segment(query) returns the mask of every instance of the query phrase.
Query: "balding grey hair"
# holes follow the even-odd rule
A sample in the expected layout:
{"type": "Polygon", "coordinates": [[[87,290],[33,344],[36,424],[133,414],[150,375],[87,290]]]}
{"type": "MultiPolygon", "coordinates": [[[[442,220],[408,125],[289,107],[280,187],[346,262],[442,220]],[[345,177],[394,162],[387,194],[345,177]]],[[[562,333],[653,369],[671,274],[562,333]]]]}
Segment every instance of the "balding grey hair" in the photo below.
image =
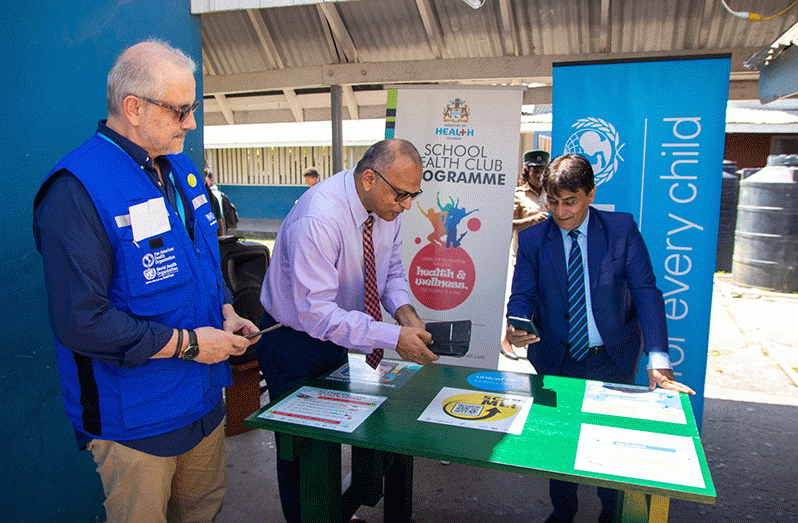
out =
{"type": "Polygon", "coordinates": [[[355,174],[361,174],[367,169],[374,168],[383,169],[388,167],[393,164],[397,156],[409,156],[418,166],[422,166],[422,160],[416,148],[411,142],[401,139],[387,139],[376,143],[369,147],[355,168],[355,174]]]}
{"type": "Polygon", "coordinates": [[[125,50],[117,59],[108,75],[107,82],[107,105],[109,115],[120,116],[122,108],[123,100],[129,95],[143,96],[157,100],[165,93],[166,89],[163,79],[157,72],[157,68],[160,63],[165,62],[177,68],[181,68],[193,74],[197,68],[196,63],[182,51],[161,40],[149,39],[125,50]],[[132,49],[138,46],[142,46],[137,49],[132,49]]]}

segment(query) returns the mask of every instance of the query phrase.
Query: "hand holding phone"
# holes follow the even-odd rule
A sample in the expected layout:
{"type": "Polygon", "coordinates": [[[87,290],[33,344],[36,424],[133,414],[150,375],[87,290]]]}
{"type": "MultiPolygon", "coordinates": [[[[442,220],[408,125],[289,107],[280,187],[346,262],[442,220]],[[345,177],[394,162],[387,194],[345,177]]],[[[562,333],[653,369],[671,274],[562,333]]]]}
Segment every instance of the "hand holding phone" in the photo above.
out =
{"type": "Polygon", "coordinates": [[[511,316],[508,316],[508,323],[514,327],[518,329],[522,330],[528,333],[539,337],[539,334],[535,326],[530,319],[523,318],[511,316]]]}

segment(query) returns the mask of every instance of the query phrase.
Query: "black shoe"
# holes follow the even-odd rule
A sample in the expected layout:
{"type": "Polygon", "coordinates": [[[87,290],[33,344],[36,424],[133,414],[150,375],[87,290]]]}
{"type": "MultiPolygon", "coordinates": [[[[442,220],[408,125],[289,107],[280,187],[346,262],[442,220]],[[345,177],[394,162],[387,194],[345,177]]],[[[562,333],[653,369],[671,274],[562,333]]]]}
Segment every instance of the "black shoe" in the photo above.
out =
{"type": "Polygon", "coordinates": [[[573,520],[568,521],[564,520],[558,518],[552,513],[545,521],[544,523],[573,523],[573,520]]]}

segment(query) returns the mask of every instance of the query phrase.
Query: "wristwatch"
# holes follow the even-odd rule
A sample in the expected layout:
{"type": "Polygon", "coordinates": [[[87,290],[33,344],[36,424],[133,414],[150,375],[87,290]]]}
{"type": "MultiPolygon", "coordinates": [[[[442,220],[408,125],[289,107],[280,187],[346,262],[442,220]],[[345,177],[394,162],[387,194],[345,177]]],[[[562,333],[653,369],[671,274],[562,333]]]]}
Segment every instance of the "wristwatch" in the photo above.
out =
{"type": "Polygon", "coordinates": [[[187,347],[183,350],[181,354],[181,358],[186,361],[190,361],[195,359],[199,352],[199,350],[196,333],[192,330],[188,330],[188,335],[189,343],[187,347]]]}

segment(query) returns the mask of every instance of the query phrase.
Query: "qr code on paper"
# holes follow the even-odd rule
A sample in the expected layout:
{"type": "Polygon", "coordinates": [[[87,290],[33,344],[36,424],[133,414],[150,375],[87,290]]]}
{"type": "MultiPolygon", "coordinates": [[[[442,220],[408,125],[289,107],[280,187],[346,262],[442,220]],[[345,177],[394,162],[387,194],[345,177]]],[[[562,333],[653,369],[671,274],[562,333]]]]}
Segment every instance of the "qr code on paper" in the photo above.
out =
{"type": "Polygon", "coordinates": [[[452,410],[452,414],[458,414],[470,416],[477,416],[481,414],[483,409],[481,405],[468,404],[464,403],[457,403],[452,410]]]}

